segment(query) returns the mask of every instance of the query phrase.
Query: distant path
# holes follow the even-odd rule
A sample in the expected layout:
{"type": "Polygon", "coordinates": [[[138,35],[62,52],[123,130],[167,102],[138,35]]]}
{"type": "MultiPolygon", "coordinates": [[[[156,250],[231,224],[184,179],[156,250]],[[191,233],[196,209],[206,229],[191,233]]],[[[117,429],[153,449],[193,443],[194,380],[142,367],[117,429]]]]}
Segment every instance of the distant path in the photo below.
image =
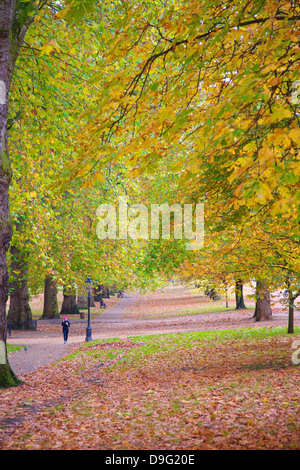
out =
{"type": "MultiPolygon", "coordinates": [[[[124,339],[130,336],[164,333],[200,331],[221,329],[272,326],[287,326],[287,315],[282,313],[278,309],[274,309],[273,320],[254,323],[252,317],[253,311],[249,310],[233,311],[166,318],[144,319],[124,318],[123,315],[131,309],[137,300],[142,298],[137,294],[133,293],[92,317],[91,323],[93,340],[117,337],[124,339]]],[[[7,339],[8,343],[14,345],[27,345],[27,352],[23,349],[14,353],[9,356],[9,361],[14,371],[18,376],[31,371],[60,359],[85,342],[87,320],[71,320],[71,326],[68,343],[64,345],[61,329],[61,319],[53,320],[39,320],[37,331],[12,331],[12,337],[7,339]]],[[[300,324],[300,312],[295,313],[295,326],[300,324]]]]}
{"type": "Polygon", "coordinates": [[[97,321],[120,321],[122,317],[122,315],[126,313],[133,305],[135,302],[139,297],[139,295],[135,294],[130,294],[132,295],[127,295],[123,298],[119,300],[120,301],[109,308],[108,308],[99,316],[99,320],[97,321]]]}
{"type": "MultiPolygon", "coordinates": [[[[23,345],[27,347],[27,350],[23,349],[12,353],[9,357],[9,362],[13,370],[17,375],[34,370],[45,365],[56,361],[67,355],[73,347],[85,341],[85,330],[86,324],[83,326],[81,335],[72,335],[73,321],[71,324],[70,332],[67,344],[64,344],[60,326],[61,319],[56,320],[41,320],[44,324],[48,322],[52,324],[57,322],[57,334],[44,334],[37,336],[38,332],[20,331],[16,332],[12,331],[12,337],[7,339],[8,343],[14,345],[23,345]]],[[[132,295],[119,300],[119,302],[106,309],[100,316],[100,320],[92,321],[92,327],[94,323],[120,322],[122,314],[126,313],[131,307],[137,299],[138,295],[132,295]]],[[[92,330],[92,339],[98,339],[102,337],[101,332],[96,332],[93,327],[92,330]]]]}

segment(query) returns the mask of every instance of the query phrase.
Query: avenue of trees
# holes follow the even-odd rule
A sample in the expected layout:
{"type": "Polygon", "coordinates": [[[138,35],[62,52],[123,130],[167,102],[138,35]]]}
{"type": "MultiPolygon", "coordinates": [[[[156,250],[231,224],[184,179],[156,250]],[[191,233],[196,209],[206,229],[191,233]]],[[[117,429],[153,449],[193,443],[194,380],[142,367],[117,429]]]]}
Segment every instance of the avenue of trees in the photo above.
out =
{"type": "MultiPolygon", "coordinates": [[[[0,341],[6,346],[7,321],[32,328],[29,296],[45,292],[44,318],[58,316],[57,289],[63,290],[66,299],[84,295],[84,281],[89,274],[100,285],[119,288],[157,286],[161,280],[176,278],[189,282],[204,282],[210,288],[225,295],[229,288],[235,288],[237,308],[244,308],[243,286],[251,281],[256,282],[256,304],[254,320],[271,319],[270,291],[285,290],[288,309],[288,332],[293,333],[294,302],[300,294],[299,178],[300,174],[298,81],[300,77],[300,7],[297,1],[249,0],[230,2],[160,0],[153,2],[106,0],[102,1],[2,0],[0,7],[0,341]],[[102,203],[117,204],[118,196],[126,196],[129,204],[205,204],[205,241],[202,250],[185,251],[185,240],[98,239],[96,208],[102,203]]],[[[6,358],[0,366],[0,386],[8,386],[18,382],[6,358]]]]}

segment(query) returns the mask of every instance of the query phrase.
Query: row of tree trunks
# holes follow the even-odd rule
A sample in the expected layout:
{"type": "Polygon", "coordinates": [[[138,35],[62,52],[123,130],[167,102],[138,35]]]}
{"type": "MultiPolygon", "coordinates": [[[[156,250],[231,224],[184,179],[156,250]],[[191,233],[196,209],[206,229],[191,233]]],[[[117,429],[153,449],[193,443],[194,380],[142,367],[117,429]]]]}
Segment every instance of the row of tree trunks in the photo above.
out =
{"type": "MultiPolygon", "coordinates": [[[[12,257],[11,268],[14,273],[18,273],[17,279],[13,280],[10,284],[10,303],[7,321],[10,322],[12,329],[33,329],[32,314],[29,302],[27,275],[28,264],[26,259],[26,255],[15,247],[11,247],[11,253],[12,257]]],[[[87,296],[78,296],[78,301],[76,304],[76,294],[67,295],[64,291],[64,298],[61,311],[58,310],[57,291],[55,280],[49,275],[45,277],[44,300],[44,306],[42,318],[46,318],[51,319],[60,317],[60,315],[67,315],[79,313],[79,309],[87,309],[87,296]]],[[[271,298],[270,292],[266,287],[264,282],[257,280],[256,285],[256,302],[253,318],[255,321],[272,320],[271,298]]],[[[289,315],[288,332],[291,333],[294,329],[293,321],[294,315],[294,302],[298,295],[288,291],[289,299],[289,315]]],[[[244,301],[242,280],[236,281],[236,309],[246,308],[244,301]]],[[[109,288],[103,289],[103,286],[99,286],[96,290],[97,300],[101,298],[109,298],[109,288]]],[[[95,307],[94,296],[91,296],[91,307],[95,307]]]]}
{"type": "MultiPolygon", "coordinates": [[[[12,272],[17,273],[17,278],[10,283],[10,303],[7,321],[10,322],[12,329],[33,329],[32,318],[32,314],[29,302],[27,275],[28,265],[26,255],[15,247],[11,246],[11,253],[12,256],[11,267],[12,272]]],[[[76,295],[72,294],[68,295],[65,291],[62,307],[60,313],[58,309],[57,292],[55,280],[49,275],[45,277],[44,300],[44,306],[42,318],[57,318],[61,315],[79,314],[79,309],[87,309],[87,296],[78,296],[78,301],[76,304],[76,295]]],[[[257,280],[256,285],[256,300],[255,309],[253,317],[255,321],[269,320],[272,318],[271,299],[270,292],[266,287],[264,282],[257,280]]],[[[242,280],[239,279],[236,283],[236,309],[241,309],[246,308],[244,301],[242,280]]],[[[294,301],[297,296],[289,292],[289,333],[293,328],[293,317],[294,301]]],[[[99,285],[96,289],[96,294],[99,298],[109,298],[109,287],[99,285]]],[[[94,296],[91,296],[91,307],[95,307],[94,296]]]]}
{"type": "MultiPolygon", "coordinates": [[[[11,268],[15,278],[10,284],[10,304],[7,319],[12,329],[21,330],[34,329],[32,317],[32,313],[29,302],[28,283],[27,276],[28,264],[25,254],[14,247],[11,247],[11,253],[12,257],[11,268]]],[[[88,309],[87,296],[79,296],[76,303],[76,295],[64,292],[64,296],[60,313],[58,307],[56,282],[51,275],[47,275],[45,279],[44,290],[44,298],[43,313],[40,319],[51,319],[58,318],[62,315],[78,314],[80,309],[88,309]]],[[[91,296],[91,307],[95,307],[94,296],[91,296]]]]}

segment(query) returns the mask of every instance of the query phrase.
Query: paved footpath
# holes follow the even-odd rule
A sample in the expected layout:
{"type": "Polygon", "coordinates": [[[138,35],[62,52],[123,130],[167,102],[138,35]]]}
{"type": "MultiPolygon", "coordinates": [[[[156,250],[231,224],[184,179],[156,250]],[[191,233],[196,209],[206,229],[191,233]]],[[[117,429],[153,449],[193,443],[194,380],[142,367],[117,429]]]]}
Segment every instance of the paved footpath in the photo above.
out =
{"type": "MultiPolygon", "coordinates": [[[[25,331],[14,333],[12,331],[12,337],[7,339],[7,342],[12,345],[26,345],[27,350],[23,349],[15,352],[9,355],[9,362],[16,375],[28,372],[36,369],[45,365],[56,361],[67,355],[76,345],[82,344],[85,340],[85,326],[82,330],[83,335],[72,335],[72,324],[71,326],[68,343],[64,344],[60,325],[62,320],[57,318],[58,334],[43,334],[36,337],[31,332],[25,331]]],[[[121,316],[129,310],[137,298],[136,294],[119,300],[118,302],[105,310],[101,315],[101,320],[95,321],[98,323],[103,323],[103,327],[107,323],[122,323],[121,316]]],[[[98,331],[92,330],[92,340],[111,336],[109,330],[106,334],[97,328],[98,331]]],[[[48,320],[41,320],[45,324],[48,320]]],[[[118,334],[119,337],[123,336],[118,334]]]]}

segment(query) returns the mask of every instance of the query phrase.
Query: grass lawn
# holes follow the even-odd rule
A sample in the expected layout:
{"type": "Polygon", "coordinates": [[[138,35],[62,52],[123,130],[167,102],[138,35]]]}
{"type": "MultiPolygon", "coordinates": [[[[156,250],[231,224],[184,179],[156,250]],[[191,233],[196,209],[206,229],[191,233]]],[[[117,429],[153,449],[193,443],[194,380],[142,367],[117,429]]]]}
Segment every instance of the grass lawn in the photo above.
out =
{"type": "Polygon", "coordinates": [[[15,345],[7,344],[7,353],[9,354],[15,352],[19,350],[24,349],[25,346],[19,345],[15,345]]]}
{"type": "MultiPolygon", "coordinates": [[[[123,318],[132,319],[162,319],[172,317],[176,317],[198,315],[204,315],[212,313],[227,312],[238,313],[240,312],[235,310],[236,306],[235,298],[232,292],[228,297],[228,307],[226,307],[226,303],[224,298],[214,301],[207,296],[205,296],[203,292],[193,291],[181,286],[175,288],[169,287],[163,290],[159,289],[153,292],[150,292],[138,298],[134,305],[123,316],[123,318]]],[[[247,312],[254,311],[254,300],[246,297],[247,312]]]]}
{"type": "MultiPolygon", "coordinates": [[[[146,311],[133,312],[133,311],[127,313],[124,317],[129,317],[141,319],[149,319],[177,317],[183,316],[196,315],[207,315],[211,313],[215,313],[228,312],[236,313],[235,307],[231,306],[227,308],[223,305],[215,305],[211,302],[210,304],[189,307],[185,307],[178,309],[171,309],[168,311],[156,311],[150,313],[146,311]]],[[[254,308],[247,308],[247,312],[254,312],[254,308]]]]}
{"type": "Polygon", "coordinates": [[[299,327],[294,335],[286,335],[286,327],[260,327],[245,329],[168,334],[134,337],[123,341],[117,338],[86,343],[67,358],[45,368],[26,375],[24,384],[20,387],[0,391],[0,449],[209,449],[299,449],[299,386],[300,368],[291,361],[293,339],[299,338],[299,327]],[[15,420],[19,424],[10,428],[4,421],[9,418],[11,424],[15,420]]]}

